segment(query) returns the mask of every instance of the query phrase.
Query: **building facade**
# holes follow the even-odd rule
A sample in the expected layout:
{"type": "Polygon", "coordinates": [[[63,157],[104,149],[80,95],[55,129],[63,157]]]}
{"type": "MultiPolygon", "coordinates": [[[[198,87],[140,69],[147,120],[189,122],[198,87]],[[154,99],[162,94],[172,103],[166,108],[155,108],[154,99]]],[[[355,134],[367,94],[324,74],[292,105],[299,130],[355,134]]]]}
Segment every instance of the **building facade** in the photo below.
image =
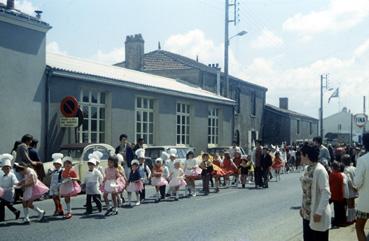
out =
{"type": "MultiPolygon", "coordinates": [[[[130,68],[157,75],[178,79],[188,84],[193,85],[212,92],[222,96],[226,96],[225,89],[225,81],[224,74],[217,65],[206,65],[195,60],[174,53],[159,49],[148,53],[144,53],[144,41],[141,35],[139,34],[132,36],[127,36],[125,43],[125,61],[116,64],[116,66],[130,68]]],[[[266,88],[240,79],[233,76],[229,76],[230,84],[230,94],[229,98],[233,99],[236,103],[233,113],[234,119],[232,126],[233,137],[229,140],[229,144],[231,139],[240,145],[246,148],[251,148],[252,143],[261,136],[266,92],[266,88]]]]}
{"type": "Polygon", "coordinates": [[[319,122],[317,119],[292,111],[288,109],[288,98],[280,98],[280,107],[266,104],[264,112],[264,119],[263,142],[266,144],[281,145],[283,142],[289,145],[295,143],[312,140],[316,136],[318,136],[318,126],[319,122]]]}

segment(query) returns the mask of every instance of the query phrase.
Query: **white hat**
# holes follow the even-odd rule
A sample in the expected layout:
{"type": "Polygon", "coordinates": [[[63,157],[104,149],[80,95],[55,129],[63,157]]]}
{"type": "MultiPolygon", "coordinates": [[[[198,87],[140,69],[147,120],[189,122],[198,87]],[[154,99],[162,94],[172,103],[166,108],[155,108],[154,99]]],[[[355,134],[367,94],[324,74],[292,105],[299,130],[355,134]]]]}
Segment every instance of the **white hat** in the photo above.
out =
{"type": "Polygon", "coordinates": [[[139,165],[139,161],[135,159],[133,161],[132,159],[131,165],[135,165],[133,164],[139,165]]]}
{"type": "Polygon", "coordinates": [[[156,163],[160,162],[158,163],[163,164],[163,159],[161,158],[157,158],[155,161],[155,163],[156,163]]]}
{"type": "Polygon", "coordinates": [[[235,147],[235,153],[240,153],[241,155],[241,151],[240,147],[235,147]]]}
{"type": "Polygon", "coordinates": [[[118,159],[118,160],[120,163],[124,161],[123,155],[119,153],[119,154],[116,155],[118,159]]]}
{"type": "Polygon", "coordinates": [[[173,148],[169,150],[170,157],[176,157],[177,151],[177,150],[173,148]]]}
{"type": "Polygon", "coordinates": [[[15,158],[10,154],[5,153],[5,154],[0,155],[0,160],[2,164],[2,166],[7,166],[11,167],[12,166],[11,163],[11,161],[15,158]]]}
{"type": "Polygon", "coordinates": [[[136,150],[135,155],[138,156],[136,157],[140,159],[141,158],[145,158],[145,150],[142,148],[140,148],[136,150]]]}
{"type": "Polygon", "coordinates": [[[94,151],[93,153],[89,154],[88,159],[95,159],[96,161],[96,163],[100,163],[102,156],[103,158],[103,153],[99,151],[94,151]]]}
{"type": "Polygon", "coordinates": [[[62,158],[65,156],[61,153],[54,153],[53,155],[52,153],[53,164],[58,164],[63,165],[62,158]]]}
{"type": "Polygon", "coordinates": [[[96,166],[97,160],[95,158],[91,158],[92,159],[88,160],[88,163],[90,163],[94,165],[95,166],[96,166]]]}
{"type": "Polygon", "coordinates": [[[65,156],[62,160],[64,164],[67,160],[68,161],[72,163],[73,162],[73,158],[69,156],[65,156]]]}
{"type": "Polygon", "coordinates": [[[164,161],[168,160],[170,156],[169,155],[167,152],[162,152],[160,160],[161,159],[163,161],[164,161]]]}

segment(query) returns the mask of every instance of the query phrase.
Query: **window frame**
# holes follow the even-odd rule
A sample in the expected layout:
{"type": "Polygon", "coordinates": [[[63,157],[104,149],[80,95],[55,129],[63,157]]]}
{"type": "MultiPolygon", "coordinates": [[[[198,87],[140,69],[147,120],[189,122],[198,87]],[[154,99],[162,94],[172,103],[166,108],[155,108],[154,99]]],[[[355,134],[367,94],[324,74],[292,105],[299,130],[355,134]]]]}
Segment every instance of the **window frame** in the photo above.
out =
{"type": "Polygon", "coordinates": [[[135,99],[135,109],[134,107],[135,119],[134,127],[135,133],[135,142],[137,142],[138,138],[144,138],[145,144],[149,145],[153,145],[154,143],[154,139],[155,117],[155,99],[151,97],[143,96],[136,96],[135,99]],[[141,119],[142,120],[138,121],[138,111],[140,114],[141,119]],[[139,121],[140,122],[140,131],[138,131],[138,123],[139,121]],[[147,103],[147,107],[144,107],[144,103],[146,99],[147,103]],[[148,113],[146,114],[147,118],[145,122],[144,118],[145,114],[143,113],[148,113]],[[139,98],[141,100],[140,107],[138,105],[139,98]],[[150,121],[150,117],[152,114],[152,121],[150,121]],[[150,128],[150,124],[152,124],[152,128],[150,128]],[[152,108],[149,107],[152,106],[152,108]],[[143,130],[146,129],[146,131],[143,130]]]}
{"type": "Polygon", "coordinates": [[[219,143],[219,126],[220,128],[219,121],[220,120],[219,115],[220,111],[219,108],[214,107],[210,107],[208,110],[208,145],[218,145],[219,143]]]}
{"type": "Polygon", "coordinates": [[[191,105],[187,103],[181,102],[177,102],[176,105],[176,145],[183,145],[188,146],[190,143],[191,121],[191,105]]]}

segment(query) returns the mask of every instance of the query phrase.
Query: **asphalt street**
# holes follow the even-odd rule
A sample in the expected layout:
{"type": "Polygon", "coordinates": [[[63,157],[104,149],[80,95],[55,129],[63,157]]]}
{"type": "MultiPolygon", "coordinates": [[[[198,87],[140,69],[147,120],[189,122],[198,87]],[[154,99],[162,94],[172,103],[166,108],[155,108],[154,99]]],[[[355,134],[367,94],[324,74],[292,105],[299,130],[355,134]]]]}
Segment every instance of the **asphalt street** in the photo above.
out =
{"type": "MultiPolygon", "coordinates": [[[[61,240],[86,241],[114,241],[119,240],[140,241],[145,240],[156,241],[207,240],[216,241],[220,240],[231,241],[276,241],[297,240],[301,238],[302,229],[301,220],[298,213],[298,209],[301,199],[301,193],[299,179],[300,174],[281,175],[281,182],[271,182],[269,188],[256,190],[250,185],[245,189],[237,189],[233,188],[223,189],[218,194],[212,193],[208,196],[201,196],[186,198],[182,198],[178,201],[163,201],[158,204],[150,203],[131,208],[119,208],[119,215],[106,217],[101,214],[95,214],[83,217],[85,196],[81,195],[72,200],[73,217],[70,221],[50,216],[53,212],[53,204],[51,199],[39,202],[36,204],[47,211],[47,219],[42,223],[35,221],[28,225],[21,224],[21,220],[11,220],[14,216],[8,212],[6,218],[10,219],[0,225],[0,241],[34,241],[48,240],[57,241],[61,240]]],[[[152,187],[147,188],[152,192],[152,187]]]]}

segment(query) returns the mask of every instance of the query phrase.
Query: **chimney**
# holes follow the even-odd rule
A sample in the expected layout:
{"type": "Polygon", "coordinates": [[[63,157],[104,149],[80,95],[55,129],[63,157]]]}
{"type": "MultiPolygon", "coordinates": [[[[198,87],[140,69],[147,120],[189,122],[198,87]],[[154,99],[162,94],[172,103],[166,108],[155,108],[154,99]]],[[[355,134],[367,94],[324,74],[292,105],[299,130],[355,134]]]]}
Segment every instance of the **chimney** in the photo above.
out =
{"type": "Polygon", "coordinates": [[[279,98],[279,108],[282,109],[288,110],[288,98],[284,97],[280,97],[282,98],[279,98]]]}
{"type": "Polygon", "coordinates": [[[14,0],[7,0],[7,8],[10,9],[14,9],[14,0]]]}
{"type": "Polygon", "coordinates": [[[130,69],[142,71],[144,63],[143,64],[144,52],[144,41],[141,34],[134,34],[136,35],[127,36],[125,42],[125,67],[130,69]]]}

